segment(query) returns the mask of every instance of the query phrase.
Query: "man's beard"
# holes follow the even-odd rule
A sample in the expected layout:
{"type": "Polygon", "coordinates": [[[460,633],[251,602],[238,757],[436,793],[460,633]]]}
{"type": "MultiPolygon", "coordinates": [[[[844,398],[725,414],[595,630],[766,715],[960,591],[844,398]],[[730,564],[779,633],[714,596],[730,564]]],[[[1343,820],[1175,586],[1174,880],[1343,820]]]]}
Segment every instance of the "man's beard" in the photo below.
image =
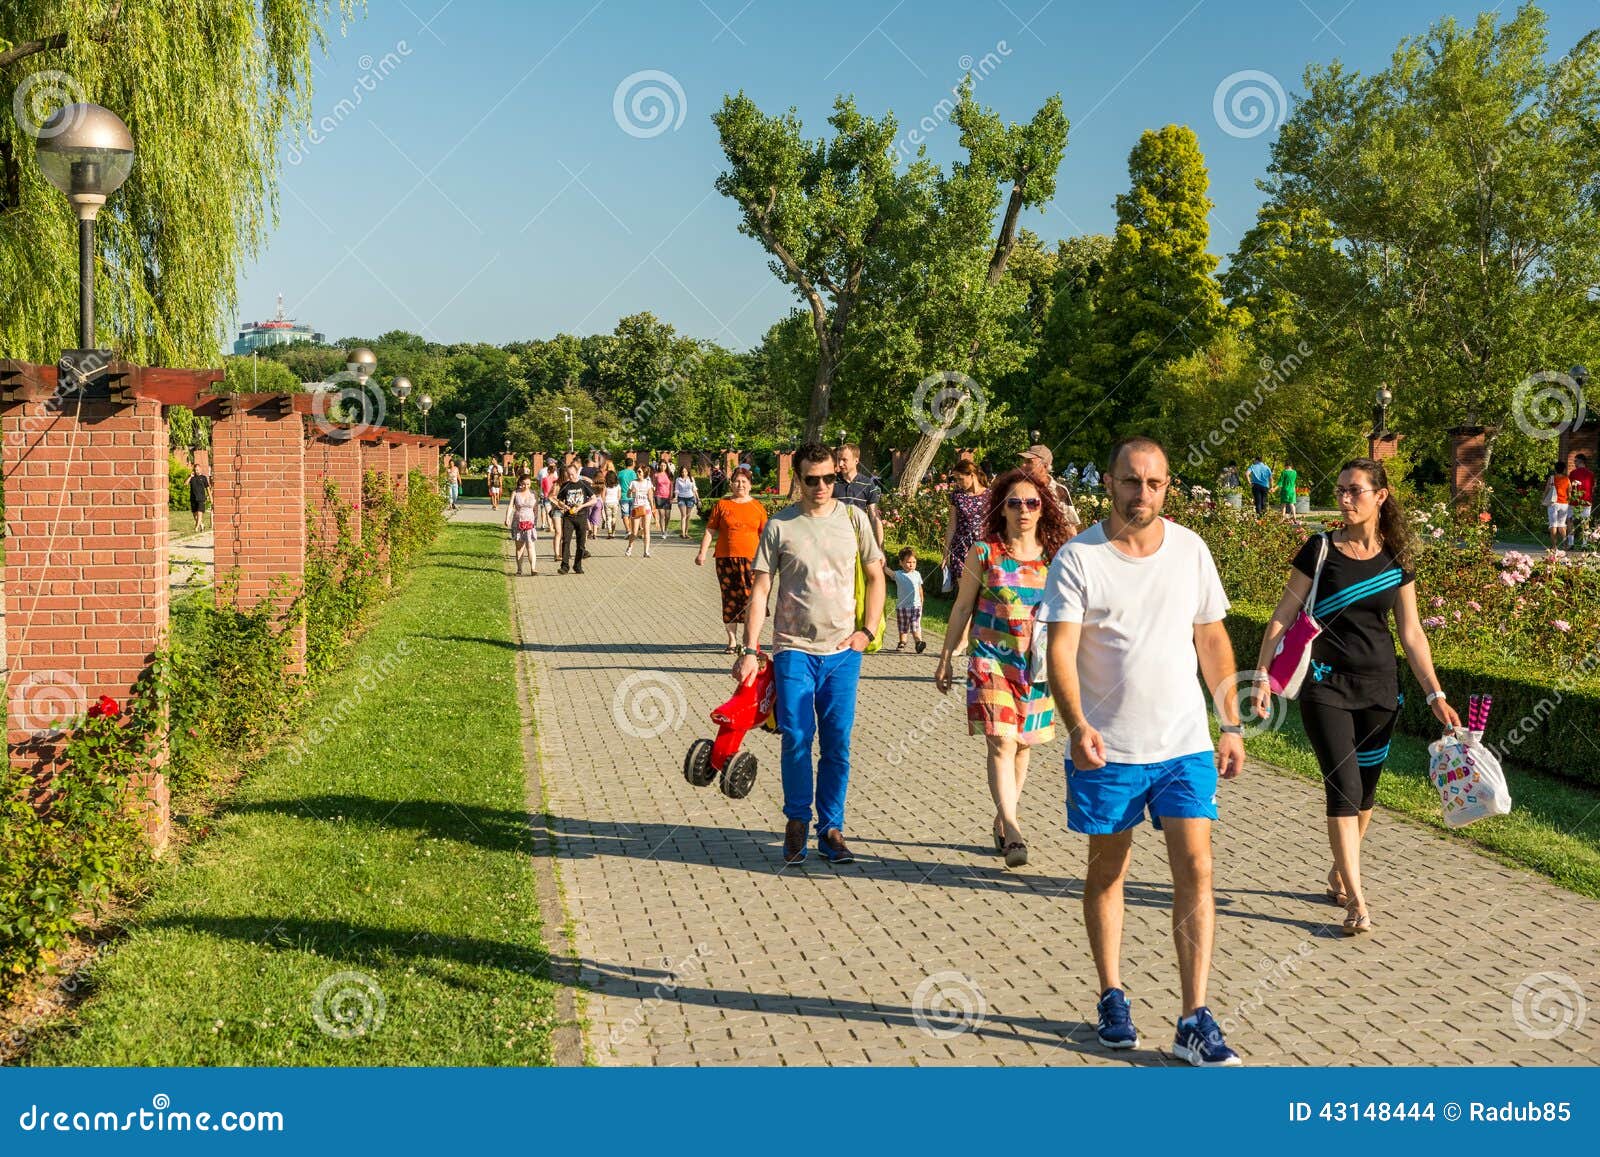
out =
{"type": "Polygon", "coordinates": [[[1140,514],[1133,511],[1133,504],[1114,501],[1113,507],[1119,518],[1135,530],[1141,530],[1153,523],[1160,513],[1155,506],[1146,506],[1140,514]]]}

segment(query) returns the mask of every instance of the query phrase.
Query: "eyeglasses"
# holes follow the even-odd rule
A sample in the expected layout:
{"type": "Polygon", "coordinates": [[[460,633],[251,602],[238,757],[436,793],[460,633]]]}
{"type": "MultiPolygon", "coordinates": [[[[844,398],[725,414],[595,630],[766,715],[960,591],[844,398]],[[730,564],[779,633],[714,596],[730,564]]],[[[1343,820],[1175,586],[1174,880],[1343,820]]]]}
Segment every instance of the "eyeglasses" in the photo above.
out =
{"type": "Polygon", "coordinates": [[[1166,489],[1170,484],[1170,478],[1164,479],[1141,479],[1134,477],[1118,477],[1113,480],[1125,488],[1137,490],[1142,489],[1151,494],[1157,494],[1166,489]]]}
{"type": "Polygon", "coordinates": [[[1006,499],[1006,507],[1016,510],[1038,511],[1041,507],[1042,501],[1039,497],[1025,498],[1012,496],[1006,499]]]}
{"type": "Polygon", "coordinates": [[[1358,498],[1362,495],[1375,492],[1371,487],[1347,486],[1334,486],[1334,493],[1336,498],[1348,497],[1354,499],[1358,498]]]}
{"type": "Polygon", "coordinates": [[[802,481],[805,485],[815,487],[831,486],[835,484],[837,477],[837,473],[828,473],[806,476],[802,476],[802,481]]]}

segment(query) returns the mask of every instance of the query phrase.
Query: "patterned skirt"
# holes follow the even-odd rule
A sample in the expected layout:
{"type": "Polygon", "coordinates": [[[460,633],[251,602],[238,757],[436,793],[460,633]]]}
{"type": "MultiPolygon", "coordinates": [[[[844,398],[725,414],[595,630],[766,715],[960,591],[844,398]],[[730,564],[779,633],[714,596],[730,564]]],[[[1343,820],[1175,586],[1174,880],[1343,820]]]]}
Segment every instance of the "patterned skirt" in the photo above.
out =
{"type": "Polygon", "coordinates": [[[1054,704],[1047,683],[1016,683],[980,661],[969,664],[967,698],[969,734],[978,735],[1012,737],[1025,746],[1049,742],[1053,737],[1054,704]]]}
{"type": "Polygon", "coordinates": [[[729,624],[743,621],[751,599],[753,585],[752,560],[741,557],[717,557],[714,562],[722,600],[722,622],[729,624]]]}

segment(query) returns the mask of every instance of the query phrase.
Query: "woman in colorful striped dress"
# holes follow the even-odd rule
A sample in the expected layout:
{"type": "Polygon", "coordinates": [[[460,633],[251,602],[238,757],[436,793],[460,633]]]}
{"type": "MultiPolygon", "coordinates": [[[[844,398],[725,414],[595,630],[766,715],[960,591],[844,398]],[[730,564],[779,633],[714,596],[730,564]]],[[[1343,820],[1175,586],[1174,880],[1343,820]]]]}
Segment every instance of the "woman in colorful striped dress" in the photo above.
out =
{"type": "Polygon", "coordinates": [[[1054,554],[1071,535],[1059,505],[1045,500],[1037,486],[1019,469],[999,476],[990,489],[982,533],[967,554],[934,682],[942,694],[952,686],[953,645],[971,629],[967,700],[970,733],[986,737],[988,782],[997,809],[993,833],[996,849],[1004,854],[1008,868],[1027,864],[1027,847],[1018,823],[1017,809],[1033,746],[1053,739],[1053,704],[1042,663],[1036,671],[1032,659],[1037,607],[1042,599],[1047,571],[1054,554]]]}

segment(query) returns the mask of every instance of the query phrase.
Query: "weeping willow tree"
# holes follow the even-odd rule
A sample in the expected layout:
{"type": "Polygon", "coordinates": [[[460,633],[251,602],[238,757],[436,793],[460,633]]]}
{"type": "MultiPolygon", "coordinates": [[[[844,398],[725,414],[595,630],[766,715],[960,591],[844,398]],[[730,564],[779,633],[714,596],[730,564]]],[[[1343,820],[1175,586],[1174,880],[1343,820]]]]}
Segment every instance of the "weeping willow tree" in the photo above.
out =
{"type": "Polygon", "coordinates": [[[64,104],[90,100],[121,115],[134,137],[137,158],[131,175],[98,216],[96,295],[99,342],[142,364],[185,366],[216,364],[222,320],[233,312],[239,263],[254,253],[275,221],[279,142],[309,116],[312,53],[325,47],[325,21],[350,18],[362,0],[6,0],[0,7],[0,356],[48,363],[77,342],[77,226],[63,196],[45,181],[34,158],[36,128],[64,104]]]}

